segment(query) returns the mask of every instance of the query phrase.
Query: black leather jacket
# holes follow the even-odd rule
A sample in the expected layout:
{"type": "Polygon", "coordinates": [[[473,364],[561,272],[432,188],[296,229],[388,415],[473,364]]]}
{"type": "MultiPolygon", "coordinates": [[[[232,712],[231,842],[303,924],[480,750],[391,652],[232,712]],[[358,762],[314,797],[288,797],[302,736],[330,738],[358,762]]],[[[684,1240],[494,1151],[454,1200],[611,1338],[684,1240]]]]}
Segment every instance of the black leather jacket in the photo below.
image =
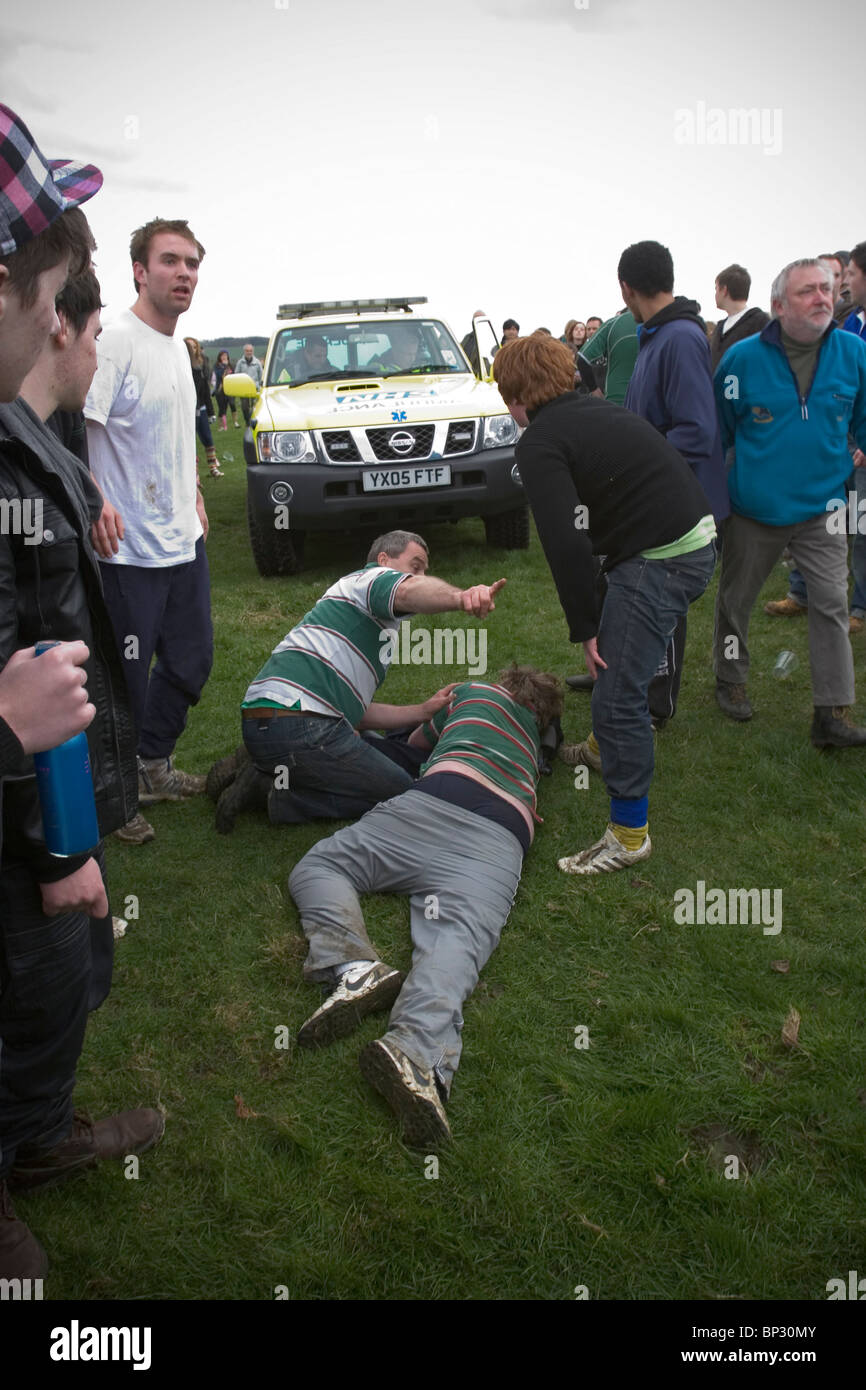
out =
{"type": "MultiPolygon", "coordinates": [[[[86,667],[88,694],[98,713],[87,731],[99,827],[103,836],[127,822],[137,810],[136,739],[123,668],[103,596],[99,566],[90,541],[90,526],[101,510],[101,496],[83,466],[42,423],[22,400],[0,406],[0,670],[14,651],[41,639],[84,640],[92,653],[86,667]],[[29,499],[31,511],[20,505],[29,499]]],[[[79,869],[88,856],[61,859],[50,856],[45,846],[32,758],[24,756],[15,770],[5,768],[2,786],[3,867],[26,863],[39,883],[56,881],[79,869]]]]}

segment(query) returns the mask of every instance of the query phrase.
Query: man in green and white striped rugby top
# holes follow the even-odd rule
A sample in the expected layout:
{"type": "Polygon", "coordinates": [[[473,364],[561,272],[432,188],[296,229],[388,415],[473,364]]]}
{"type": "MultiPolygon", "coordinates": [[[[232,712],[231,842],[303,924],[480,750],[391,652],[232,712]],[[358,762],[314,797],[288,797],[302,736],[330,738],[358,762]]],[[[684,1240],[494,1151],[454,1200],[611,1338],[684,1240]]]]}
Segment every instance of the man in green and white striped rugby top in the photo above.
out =
{"type": "Polygon", "coordinates": [[[338,580],[284,638],[248,688],[242,706],[243,743],[251,760],[224,791],[219,788],[219,764],[212,771],[208,791],[218,792],[217,829],[227,834],[239,810],[266,806],[272,823],[299,823],[318,818],[356,818],[379,803],[410,788],[413,774],[360,736],[361,731],[409,728],[430,719],[447,703],[452,685],[419,704],[398,707],[373,700],[387,672],[394,644],[383,637],[404,614],[461,611],[483,619],[495,608],[495,596],[507,581],[461,589],[426,573],[429,555],[425,540],[411,532],[393,531],[375,540],[364,568],[338,580]]]}

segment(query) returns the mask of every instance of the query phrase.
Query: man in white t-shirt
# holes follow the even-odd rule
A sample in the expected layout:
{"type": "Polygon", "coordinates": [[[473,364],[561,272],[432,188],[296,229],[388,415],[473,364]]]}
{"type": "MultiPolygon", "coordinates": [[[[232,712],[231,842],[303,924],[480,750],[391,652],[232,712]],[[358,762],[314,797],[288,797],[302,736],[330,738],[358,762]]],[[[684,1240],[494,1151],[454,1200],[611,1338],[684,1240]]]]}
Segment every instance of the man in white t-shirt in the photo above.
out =
{"type": "MultiPolygon", "coordinates": [[[[93,529],[93,542],[101,560],[105,596],[125,665],[138,731],[139,803],[180,800],[203,791],[205,780],[174,769],[172,755],[191,705],[197,703],[211,668],[213,652],[208,564],[204,548],[208,522],[197,478],[195,435],[196,398],[189,357],[184,341],[174,337],[178,317],[190,307],[204,250],[184,221],[155,220],[133,233],[130,248],[138,300],[104,331],[98,343],[98,368],[85,406],[90,466],[105,499],[102,515],[93,529]]],[[[140,813],[115,834],[127,843],[142,843],[155,837],[153,829],[140,813]]]]}

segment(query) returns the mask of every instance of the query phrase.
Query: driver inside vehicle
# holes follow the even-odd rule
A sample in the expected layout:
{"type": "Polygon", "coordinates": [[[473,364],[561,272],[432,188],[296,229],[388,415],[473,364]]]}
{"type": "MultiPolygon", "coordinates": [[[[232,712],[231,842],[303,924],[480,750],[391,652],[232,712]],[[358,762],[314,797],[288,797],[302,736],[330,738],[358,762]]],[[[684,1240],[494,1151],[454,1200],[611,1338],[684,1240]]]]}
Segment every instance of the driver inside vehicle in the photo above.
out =
{"type": "Polygon", "coordinates": [[[318,333],[312,333],[306,337],[300,364],[307,376],[312,377],[327,372],[331,372],[336,370],[328,357],[328,346],[324,337],[318,333]]]}
{"type": "Polygon", "coordinates": [[[319,333],[310,333],[305,337],[303,349],[295,348],[285,356],[285,364],[278,379],[280,383],[299,383],[331,373],[337,374],[338,370],[328,358],[328,345],[323,335],[319,333]]]}
{"type": "Polygon", "coordinates": [[[389,373],[409,372],[421,366],[428,360],[423,350],[421,335],[417,326],[413,324],[396,324],[389,328],[390,347],[370,361],[367,366],[389,373]]]}

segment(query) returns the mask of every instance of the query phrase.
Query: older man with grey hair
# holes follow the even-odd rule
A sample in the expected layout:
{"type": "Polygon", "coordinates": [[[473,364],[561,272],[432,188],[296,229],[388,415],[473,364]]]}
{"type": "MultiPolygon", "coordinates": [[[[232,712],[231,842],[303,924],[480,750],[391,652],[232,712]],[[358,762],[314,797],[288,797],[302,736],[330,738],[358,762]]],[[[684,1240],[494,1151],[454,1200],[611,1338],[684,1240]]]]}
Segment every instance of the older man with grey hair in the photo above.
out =
{"type": "MultiPolygon", "coordinates": [[[[263,364],[254,354],[253,345],[247,342],[244,346],[243,355],[237,361],[235,365],[235,373],[248,375],[254,383],[257,388],[261,387],[263,376],[263,364]]],[[[247,425],[251,422],[252,400],[248,398],[241,398],[241,403],[244,419],[247,425]]]]}
{"type": "Polygon", "coordinates": [[[847,531],[851,523],[851,506],[845,487],[851,468],[847,442],[849,429],[861,450],[866,448],[866,344],[853,334],[840,332],[833,320],[833,287],[830,269],[817,259],[801,259],[786,266],[772,285],[772,321],[758,334],[732,346],[716,370],[714,385],[724,448],[734,447],[734,461],[728,477],[732,513],[725,526],[717,604],[714,660],[717,704],[728,717],[740,721],[753,717],[745,686],[749,667],[747,639],[750,613],[760,590],[787,545],[809,588],[809,642],[814,714],[810,736],[815,747],[866,745],[866,728],[855,727],[847,711],[855,699],[853,661],[848,631],[847,594],[847,531]]]}
{"type": "Polygon", "coordinates": [[[447,705],[453,686],[449,685],[424,701],[413,705],[387,705],[373,699],[395,655],[391,635],[406,615],[458,611],[483,619],[492,611],[505,579],[461,589],[426,573],[430,556],[425,540],[416,534],[398,529],[375,539],[364,567],[338,580],[280,642],[248,688],[242,706],[243,749],[212,767],[206,790],[217,803],[216,829],[230,834],[239,811],[266,809],[272,824],[298,824],[312,819],[357,818],[377,804],[409,789],[421,760],[408,759],[412,770],[380,739],[371,742],[363,732],[417,727],[447,705]]]}

